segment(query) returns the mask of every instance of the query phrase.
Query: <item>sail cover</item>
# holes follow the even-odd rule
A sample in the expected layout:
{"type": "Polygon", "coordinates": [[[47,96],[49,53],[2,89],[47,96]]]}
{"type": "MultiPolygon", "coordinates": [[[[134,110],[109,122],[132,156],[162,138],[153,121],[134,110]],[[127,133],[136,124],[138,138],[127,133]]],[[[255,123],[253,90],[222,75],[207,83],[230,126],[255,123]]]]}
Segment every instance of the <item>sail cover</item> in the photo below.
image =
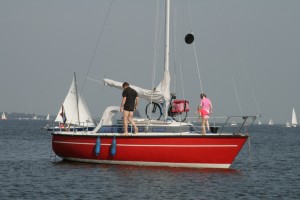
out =
{"type": "MultiPolygon", "coordinates": [[[[167,102],[170,100],[170,96],[169,87],[170,78],[167,74],[157,87],[153,89],[146,89],[133,85],[130,84],[130,87],[134,89],[138,93],[139,97],[144,99],[150,102],[150,101],[158,103],[162,103],[167,102]]],[[[104,85],[114,87],[122,90],[123,88],[122,89],[123,82],[120,82],[109,79],[103,79],[104,85]]]]}
{"type": "Polygon", "coordinates": [[[67,125],[68,124],[72,124],[86,126],[95,126],[93,120],[84,100],[79,93],[77,98],[77,94],[75,83],[75,77],[74,77],[68,93],[59,111],[55,120],[55,122],[58,122],[63,123],[63,117],[61,116],[65,116],[67,125]],[[77,100],[78,98],[78,107],[77,104],[77,100]],[[78,113],[79,111],[79,115],[78,117],[78,113]]]}

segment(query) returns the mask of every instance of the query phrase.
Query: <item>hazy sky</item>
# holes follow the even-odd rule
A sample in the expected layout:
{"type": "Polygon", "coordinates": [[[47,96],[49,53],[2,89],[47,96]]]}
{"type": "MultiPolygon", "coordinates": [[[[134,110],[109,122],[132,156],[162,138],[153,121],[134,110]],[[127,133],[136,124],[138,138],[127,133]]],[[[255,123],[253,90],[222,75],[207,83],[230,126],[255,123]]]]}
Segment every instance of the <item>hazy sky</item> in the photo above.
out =
{"type": "MultiPolygon", "coordinates": [[[[156,70],[154,86],[162,79],[163,51],[162,45],[163,33],[162,25],[164,4],[162,0],[114,0],[104,28],[105,19],[111,0],[25,0],[0,0],[0,111],[11,112],[20,112],[56,115],[65,97],[71,83],[73,72],[77,73],[78,85],[81,89],[85,80],[83,95],[93,116],[100,117],[105,107],[112,105],[121,105],[121,91],[87,79],[87,77],[98,80],[108,78],[152,89],[153,70],[156,70]],[[153,58],[156,51],[158,55],[157,60],[153,58]],[[97,41],[101,34],[101,39],[97,47],[97,41]]],[[[299,91],[300,57],[300,0],[190,0],[190,8],[187,0],[172,0],[171,57],[170,66],[172,82],[172,92],[176,92],[178,97],[188,99],[193,110],[198,104],[200,89],[199,78],[193,45],[184,45],[184,35],[192,30],[195,37],[195,46],[202,85],[205,92],[214,104],[214,116],[262,114],[262,122],[266,123],[271,118],[277,123],[284,123],[291,120],[292,109],[294,106],[300,118],[300,95],[299,91]]],[[[143,113],[145,104],[141,103],[139,110],[143,113]]]]}

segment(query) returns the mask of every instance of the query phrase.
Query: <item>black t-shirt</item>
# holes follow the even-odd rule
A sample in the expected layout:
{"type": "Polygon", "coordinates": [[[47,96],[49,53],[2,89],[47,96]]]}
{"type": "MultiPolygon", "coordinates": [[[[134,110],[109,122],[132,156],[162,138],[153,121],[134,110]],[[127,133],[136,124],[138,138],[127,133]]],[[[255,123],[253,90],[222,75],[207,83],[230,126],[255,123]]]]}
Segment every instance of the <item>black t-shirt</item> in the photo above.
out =
{"type": "Polygon", "coordinates": [[[133,89],[129,87],[128,87],[123,91],[122,96],[122,97],[126,97],[126,101],[124,105],[124,110],[132,111],[134,110],[135,100],[138,95],[136,91],[133,89]]]}

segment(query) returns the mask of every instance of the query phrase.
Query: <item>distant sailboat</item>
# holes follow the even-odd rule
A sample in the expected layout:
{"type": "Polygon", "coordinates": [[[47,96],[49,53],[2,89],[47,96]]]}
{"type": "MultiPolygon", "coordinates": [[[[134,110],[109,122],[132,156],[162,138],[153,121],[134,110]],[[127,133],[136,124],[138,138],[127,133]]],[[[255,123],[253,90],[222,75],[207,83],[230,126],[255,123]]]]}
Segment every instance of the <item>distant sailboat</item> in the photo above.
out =
{"type": "Polygon", "coordinates": [[[291,127],[290,123],[288,122],[286,122],[285,126],[287,127],[291,127]]]}
{"type": "Polygon", "coordinates": [[[261,125],[262,124],[260,120],[258,120],[258,125],[261,125]]]}
{"type": "Polygon", "coordinates": [[[5,112],[3,112],[2,115],[1,119],[3,120],[7,120],[7,118],[5,114],[5,112]]]}
{"type": "Polygon", "coordinates": [[[46,120],[50,120],[50,115],[48,114],[46,118],[46,120]]]}
{"type": "Polygon", "coordinates": [[[59,126],[55,127],[47,127],[47,131],[52,131],[59,130],[61,126],[62,127],[67,128],[71,130],[86,130],[84,129],[93,130],[95,127],[95,123],[94,125],[93,119],[88,109],[82,96],[78,93],[77,88],[76,79],[76,75],[74,72],[74,77],[67,95],[54,121],[59,123],[59,126]]]}
{"type": "Polygon", "coordinates": [[[273,120],[271,119],[270,118],[269,125],[273,125],[273,120]]]}
{"type": "Polygon", "coordinates": [[[292,116],[292,122],[291,123],[293,127],[296,127],[297,125],[297,119],[295,110],[293,107],[292,116]]]}

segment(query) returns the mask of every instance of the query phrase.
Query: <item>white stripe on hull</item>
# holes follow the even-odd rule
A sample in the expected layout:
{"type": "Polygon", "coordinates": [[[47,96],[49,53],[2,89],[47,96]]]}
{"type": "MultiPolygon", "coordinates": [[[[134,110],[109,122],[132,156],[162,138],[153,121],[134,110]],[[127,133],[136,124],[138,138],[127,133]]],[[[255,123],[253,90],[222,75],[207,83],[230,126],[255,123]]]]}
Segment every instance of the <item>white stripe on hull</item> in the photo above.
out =
{"type": "MultiPolygon", "coordinates": [[[[140,147],[177,147],[186,148],[203,147],[236,147],[239,145],[154,145],[132,144],[117,144],[117,146],[128,146],[135,147],[133,146],[140,147]]],[[[95,143],[86,143],[70,142],[54,141],[54,143],[68,144],[81,145],[95,145],[95,143]]],[[[112,145],[111,144],[101,143],[101,145],[108,146],[112,145]]]]}
{"type": "Polygon", "coordinates": [[[158,162],[148,162],[128,161],[123,161],[103,160],[96,160],[90,159],[70,158],[62,158],[65,160],[82,162],[91,163],[110,164],[130,165],[143,166],[158,166],[173,167],[177,167],[196,168],[224,168],[226,169],[230,167],[230,164],[225,164],[205,163],[178,163],[158,162]]]}

